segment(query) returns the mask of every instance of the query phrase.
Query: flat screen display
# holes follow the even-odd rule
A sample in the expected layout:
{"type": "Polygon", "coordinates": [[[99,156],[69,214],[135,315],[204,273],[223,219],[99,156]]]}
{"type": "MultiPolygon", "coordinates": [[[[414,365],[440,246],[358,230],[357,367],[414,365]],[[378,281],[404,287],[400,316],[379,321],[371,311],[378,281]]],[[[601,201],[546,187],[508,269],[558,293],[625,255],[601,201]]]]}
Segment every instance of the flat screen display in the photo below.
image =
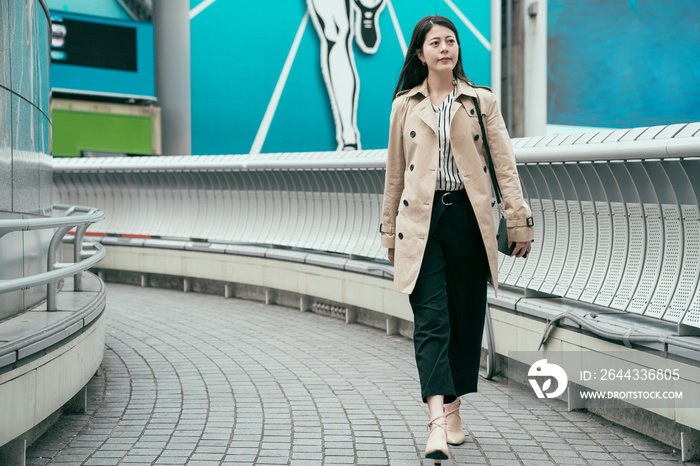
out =
{"type": "Polygon", "coordinates": [[[114,19],[51,10],[52,27],[50,80],[53,92],[88,95],[103,96],[111,98],[155,100],[155,76],[153,24],[148,22],[114,19]]]}
{"type": "Polygon", "coordinates": [[[137,72],[137,35],[135,27],[118,26],[85,21],[58,18],[52,21],[52,62],[59,62],[64,64],[129,71],[137,72]]]}

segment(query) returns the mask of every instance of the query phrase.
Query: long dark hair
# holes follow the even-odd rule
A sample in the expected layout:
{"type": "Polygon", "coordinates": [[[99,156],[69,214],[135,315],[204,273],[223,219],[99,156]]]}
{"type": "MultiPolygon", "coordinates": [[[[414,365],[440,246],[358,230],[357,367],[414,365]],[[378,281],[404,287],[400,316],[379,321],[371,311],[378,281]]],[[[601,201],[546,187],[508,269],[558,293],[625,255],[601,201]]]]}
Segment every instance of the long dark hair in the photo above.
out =
{"type": "Polygon", "coordinates": [[[467,82],[469,82],[464,72],[462,64],[461,46],[457,30],[453,22],[444,16],[435,15],[431,15],[423,18],[417,23],[413,31],[410,43],[394,94],[394,99],[401,90],[410,89],[422,83],[428,77],[428,69],[417,56],[418,52],[422,53],[422,49],[427,35],[434,25],[439,25],[449,28],[454,34],[459,47],[458,54],[458,60],[453,70],[453,77],[460,78],[467,82]]]}

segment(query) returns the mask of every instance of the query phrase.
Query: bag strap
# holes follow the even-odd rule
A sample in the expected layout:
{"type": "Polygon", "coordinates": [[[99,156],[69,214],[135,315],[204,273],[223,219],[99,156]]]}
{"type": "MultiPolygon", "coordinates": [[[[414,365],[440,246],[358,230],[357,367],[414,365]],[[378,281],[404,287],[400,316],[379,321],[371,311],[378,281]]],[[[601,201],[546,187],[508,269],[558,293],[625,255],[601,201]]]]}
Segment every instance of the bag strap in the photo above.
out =
{"type": "Polygon", "coordinates": [[[473,98],[477,113],[482,134],[483,142],[487,156],[488,166],[492,182],[492,184],[495,194],[497,202],[500,208],[502,202],[502,198],[500,188],[496,176],[488,143],[486,135],[485,127],[483,122],[481,110],[480,109],[478,95],[473,98]]]}

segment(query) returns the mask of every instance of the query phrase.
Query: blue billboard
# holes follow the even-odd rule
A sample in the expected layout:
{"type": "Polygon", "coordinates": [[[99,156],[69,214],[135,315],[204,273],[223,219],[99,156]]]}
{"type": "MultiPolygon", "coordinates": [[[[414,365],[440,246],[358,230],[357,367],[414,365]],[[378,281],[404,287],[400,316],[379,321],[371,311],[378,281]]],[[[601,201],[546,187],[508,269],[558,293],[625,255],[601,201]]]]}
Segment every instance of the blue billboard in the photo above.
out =
{"type": "Polygon", "coordinates": [[[449,17],[456,24],[460,36],[465,72],[477,84],[490,85],[490,0],[315,0],[275,0],[267,1],[191,0],[192,149],[194,154],[215,154],[318,151],[386,148],[392,96],[414,26],[424,15],[437,14],[449,17]]]}
{"type": "Polygon", "coordinates": [[[600,0],[590,1],[548,0],[548,124],[618,128],[649,126],[700,121],[700,5],[697,0],[600,0]]]}

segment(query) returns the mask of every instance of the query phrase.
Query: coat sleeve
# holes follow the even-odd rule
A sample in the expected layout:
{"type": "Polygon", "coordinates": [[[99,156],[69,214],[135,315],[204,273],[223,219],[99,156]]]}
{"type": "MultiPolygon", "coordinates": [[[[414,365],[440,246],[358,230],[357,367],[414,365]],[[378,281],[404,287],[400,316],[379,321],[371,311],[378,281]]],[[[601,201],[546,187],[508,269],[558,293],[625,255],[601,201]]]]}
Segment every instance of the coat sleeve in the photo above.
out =
{"type": "Polygon", "coordinates": [[[478,93],[483,106],[482,111],[485,115],[485,124],[489,147],[492,158],[497,180],[500,188],[506,212],[508,235],[510,241],[519,242],[532,241],[534,237],[534,228],[531,221],[527,219],[532,217],[530,208],[524,200],[519,176],[517,171],[514,154],[510,138],[493,92],[480,90],[478,93]]]}
{"type": "Polygon", "coordinates": [[[404,155],[403,130],[407,101],[407,97],[401,96],[393,100],[390,122],[390,127],[386,167],[382,214],[382,221],[380,225],[381,247],[394,248],[395,240],[395,234],[396,214],[404,186],[405,157],[404,155]]]}

